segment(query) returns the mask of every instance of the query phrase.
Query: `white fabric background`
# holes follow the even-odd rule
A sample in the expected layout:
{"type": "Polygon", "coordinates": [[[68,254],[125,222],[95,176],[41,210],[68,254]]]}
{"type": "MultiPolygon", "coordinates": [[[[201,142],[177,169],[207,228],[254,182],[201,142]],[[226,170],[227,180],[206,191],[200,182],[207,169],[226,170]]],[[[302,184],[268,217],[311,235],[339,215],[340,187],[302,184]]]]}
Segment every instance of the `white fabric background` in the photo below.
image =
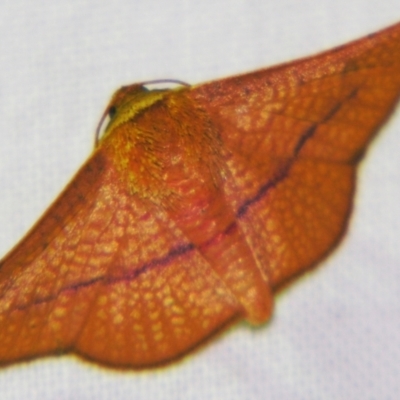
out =
{"type": "MultiPolygon", "coordinates": [[[[279,0],[211,0],[81,1],[55,2],[51,0],[1,0],[0,12],[0,255],[5,254],[37,219],[91,152],[94,129],[111,93],[122,84],[157,78],[175,78],[194,83],[239,73],[318,52],[378,30],[400,19],[398,0],[279,0]]],[[[400,392],[400,255],[398,239],[400,222],[400,108],[374,143],[361,167],[355,209],[348,234],[339,249],[318,269],[278,296],[273,321],[256,330],[242,323],[184,360],[166,368],[142,372],[120,372],[98,367],[71,357],[44,359],[0,369],[0,399],[209,399],[395,399],[400,392]]]]}

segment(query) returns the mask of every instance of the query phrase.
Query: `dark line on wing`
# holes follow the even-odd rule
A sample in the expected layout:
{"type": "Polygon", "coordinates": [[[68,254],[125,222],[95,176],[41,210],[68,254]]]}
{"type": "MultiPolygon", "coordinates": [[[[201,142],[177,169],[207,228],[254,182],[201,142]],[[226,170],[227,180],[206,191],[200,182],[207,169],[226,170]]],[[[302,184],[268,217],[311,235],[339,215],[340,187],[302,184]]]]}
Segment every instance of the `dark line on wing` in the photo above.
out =
{"type": "Polygon", "coordinates": [[[147,272],[158,267],[164,266],[169,264],[174,258],[185,255],[196,248],[193,243],[187,243],[189,244],[179,246],[171,249],[167,254],[167,255],[161,258],[155,259],[143,265],[139,268],[123,276],[109,279],[106,279],[106,284],[111,284],[116,283],[122,281],[130,281],[135,279],[142,274],[147,272]]]}
{"type": "Polygon", "coordinates": [[[250,206],[258,202],[268,193],[270,189],[274,188],[278,183],[286,177],[289,170],[293,162],[292,158],[285,167],[280,172],[277,176],[269,181],[265,184],[261,186],[255,196],[245,201],[239,208],[235,216],[239,219],[243,217],[247,212],[250,206]]]}
{"type": "Polygon", "coordinates": [[[245,201],[239,208],[235,216],[239,219],[242,218],[248,210],[250,206],[258,202],[273,188],[286,177],[297,156],[308,140],[313,137],[317,129],[320,125],[328,122],[341,108],[344,103],[357,95],[358,88],[355,88],[343,101],[336,103],[320,122],[312,124],[300,137],[294,148],[293,155],[282,169],[277,173],[275,177],[261,186],[255,196],[245,201]]]}
{"type": "Polygon", "coordinates": [[[19,310],[21,311],[32,306],[38,305],[52,301],[64,292],[71,291],[76,291],[83,288],[88,287],[98,282],[103,281],[104,284],[109,285],[124,281],[132,281],[142,274],[158,267],[161,267],[167,265],[175,258],[186,254],[195,249],[194,244],[188,243],[189,244],[178,246],[173,248],[163,257],[156,259],[144,264],[139,268],[127,274],[120,277],[109,278],[105,275],[72,285],[66,286],[64,287],[55,294],[50,296],[44,297],[26,305],[13,307],[14,310],[19,310]]]}

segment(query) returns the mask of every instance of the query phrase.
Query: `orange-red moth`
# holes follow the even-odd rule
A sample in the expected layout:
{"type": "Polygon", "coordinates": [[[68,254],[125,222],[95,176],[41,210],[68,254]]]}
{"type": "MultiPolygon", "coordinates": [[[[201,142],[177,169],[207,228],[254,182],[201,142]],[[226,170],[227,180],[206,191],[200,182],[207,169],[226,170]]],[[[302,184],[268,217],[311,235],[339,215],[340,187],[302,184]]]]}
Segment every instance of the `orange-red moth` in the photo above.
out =
{"type": "Polygon", "coordinates": [[[183,354],[232,321],[241,317],[254,324],[264,323],[271,315],[274,294],[284,283],[312,267],[333,248],[344,233],[352,206],[357,166],[369,142],[393,109],[400,93],[400,23],[376,34],[313,57],[243,75],[191,87],[183,86],[169,90],[146,90],[144,83],[122,87],[113,97],[105,112],[109,121],[91,156],[57,200],[25,237],[0,263],[0,363],[7,364],[46,355],[72,352],[107,366],[139,368],[167,362],[183,354]]]}

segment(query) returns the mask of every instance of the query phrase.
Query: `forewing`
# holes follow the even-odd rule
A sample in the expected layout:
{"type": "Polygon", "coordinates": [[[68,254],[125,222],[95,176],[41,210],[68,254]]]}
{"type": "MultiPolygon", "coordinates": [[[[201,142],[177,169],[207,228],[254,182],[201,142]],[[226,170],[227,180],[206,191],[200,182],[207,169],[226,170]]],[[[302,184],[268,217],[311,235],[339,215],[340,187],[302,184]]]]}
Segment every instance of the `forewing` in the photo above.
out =
{"type": "Polygon", "coordinates": [[[110,365],[137,367],[168,361],[184,352],[234,317],[240,308],[236,300],[221,282],[207,263],[164,212],[149,202],[129,193],[122,184],[116,171],[103,153],[99,150],[80,171],[60,197],[31,231],[0,263],[0,362],[8,363],[41,355],[72,351],[94,360],[110,365]]]}
{"type": "Polygon", "coordinates": [[[335,245],[345,228],[351,208],[355,178],[355,168],[371,138],[393,109],[400,92],[400,23],[379,33],[314,57],[245,75],[214,82],[193,88],[189,95],[204,108],[219,131],[226,151],[224,155],[230,171],[225,187],[226,195],[234,205],[237,218],[260,265],[270,276],[274,287],[313,265],[335,245]]]}

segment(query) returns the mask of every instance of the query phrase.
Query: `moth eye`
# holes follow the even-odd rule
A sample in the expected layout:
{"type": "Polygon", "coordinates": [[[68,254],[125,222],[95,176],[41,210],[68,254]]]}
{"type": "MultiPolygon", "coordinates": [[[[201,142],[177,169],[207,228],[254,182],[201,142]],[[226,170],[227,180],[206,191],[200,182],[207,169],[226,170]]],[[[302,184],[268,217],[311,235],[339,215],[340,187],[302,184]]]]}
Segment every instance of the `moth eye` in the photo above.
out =
{"type": "Polygon", "coordinates": [[[108,115],[109,119],[112,119],[115,115],[117,111],[117,110],[115,106],[111,106],[109,110],[108,111],[108,115]]]}
{"type": "Polygon", "coordinates": [[[97,126],[95,134],[95,145],[96,147],[102,137],[104,132],[107,128],[109,125],[111,121],[115,116],[117,112],[117,106],[113,105],[107,108],[104,112],[97,126]],[[104,130],[104,126],[106,127],[104,130]]]}

